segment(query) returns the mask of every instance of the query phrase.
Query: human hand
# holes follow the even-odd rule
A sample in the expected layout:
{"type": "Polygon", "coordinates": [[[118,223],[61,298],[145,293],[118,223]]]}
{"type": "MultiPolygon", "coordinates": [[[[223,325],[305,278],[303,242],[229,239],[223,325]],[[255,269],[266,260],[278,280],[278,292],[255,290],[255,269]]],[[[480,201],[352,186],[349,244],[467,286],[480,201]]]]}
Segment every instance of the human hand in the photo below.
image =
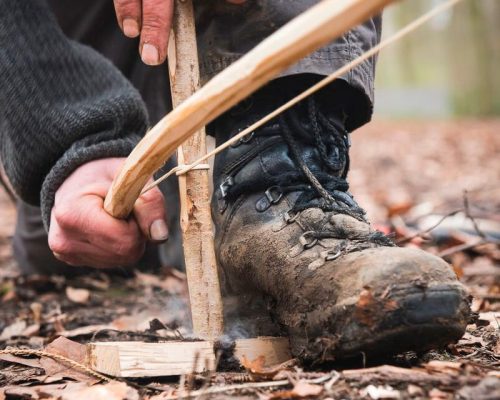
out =
{"type": "Polygon", "coordinates": [[[103,208],[105,197],[114,177],[124,162],[125,158],[107,158],[89,162],[79,167],[67,178],[56,192],[54,206],[52,210],[48,240],[50,248],[58,259],[74,266],[91,266],[99,268],[107,268],[130,265],[138,261],[144,252],[146,241],[161,242],[168,239],[168,231],[165,219],[165,210],[163,194],[156,187],[140,196],[134,207],[133,216],[126,220],[122,220],[111,217],[103,208]]]}
{"type": "MultiPolygon", "coordinates": [[[[139,52],[144,63],[148,65],[159,65],[165,61],[167,53],[167,47],[171,28],[174,3],[174,0],[114,0],[115,10],[119,25],[126,36],[134,38],[140,35],[139,52]]],[[[248,0],[225,0],[229,3],[239,5],[244,3],[248,0]]]]}

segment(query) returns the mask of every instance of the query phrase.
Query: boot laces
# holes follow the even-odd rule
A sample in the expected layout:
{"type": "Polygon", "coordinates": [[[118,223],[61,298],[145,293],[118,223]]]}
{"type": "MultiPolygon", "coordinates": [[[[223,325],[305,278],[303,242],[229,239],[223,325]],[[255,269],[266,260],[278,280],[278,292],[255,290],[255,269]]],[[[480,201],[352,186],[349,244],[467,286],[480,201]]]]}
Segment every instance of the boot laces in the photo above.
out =
{"type": "MultiPolygon", "coordinates": [[[[292,125],[296,133],[304,130],[296,115],[291,113],[281,117],[280,123],[282,130],[282,136],[287,144],[300,171],[310,184],[305,187],[288,214],[297,215],[302,211],[311,207],[320,207],[323,211],[348,215],[364,223],[368,223],[365,217],[365,212],[355,201],[348,191],[349,186],[346,180],[350,162],[349,155],[349,140],[347,132],[342,135],[342,129],[327,118],[318,110],[313,98],[308,98],[308,116],[310,120],[312,129],[312,135],[322,163],[326,171],[312,172],[303,158],[298,144],[292,133],[292,125]],[[318,197],[322,200],[317,202],[318,197]]],[[[384,246],[394,246],[392,240],[381,232],[373,231],[363,238],[358,238],[354,244],[348,245],[345,241],[335,248],[336,256],[327,256],[332,259],[336,258],[342,254],[369,248],[372,244],[384,246]]],[[[314,230],[307,232],[311,237],[313,243],[325,238],[337,237],[331,230],[321,231],[314,230]]],[[[293,186],[283,188],[285,192],[295,190],[293,186]]]]}
{"type": "MultiPolygon", "coordinates": [[[[308,116],[311,124],[312,132],[304,132],[304,128],[294,113],[283,114],[280,119],[281,133],[291,152],[293,158],[300,170],[294,177],[288,175],[288,179],[305,177],[309,184],[302,188],[302,192],[289,212],[296,213],[311,207],[318,207],[324,210],[348,215],[358,220],[366,222],[365,212],[354,200],[348,192],[349,186],[346,179],[350,161],[348,151],[349,143],[347,131],[342,133],[342,129],[322,114],[318,109],[314,99],[309,97],[307,107],[308,116]],[[324,170],[313,173],[301,155],[300,147],[292,133],[292,129],[299,134],[312,136],[319,154],[324,170]]],[[[295,189],[294,185],[290,186],[282,185],[283,190],[288,192],[295,189]]]]}

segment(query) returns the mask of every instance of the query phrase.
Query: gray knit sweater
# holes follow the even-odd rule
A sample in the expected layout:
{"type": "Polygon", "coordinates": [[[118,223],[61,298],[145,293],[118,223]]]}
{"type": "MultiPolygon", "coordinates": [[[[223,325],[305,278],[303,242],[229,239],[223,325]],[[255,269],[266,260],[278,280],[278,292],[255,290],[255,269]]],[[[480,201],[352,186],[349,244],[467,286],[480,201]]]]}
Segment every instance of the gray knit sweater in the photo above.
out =
{"type": "Polygon", "coordinates": [[[145,107],[139,94],[112,64],[92,49],[69,40],[64,36],[43,0],[0,0],[0,158],[6,173],[14,189],[21,199],[31,204],[41,206],[43,218],[47,228],[56,190],[71,172],[84,163],[98,158],[128,155],[147,128],[147,117],[145,107]]]}

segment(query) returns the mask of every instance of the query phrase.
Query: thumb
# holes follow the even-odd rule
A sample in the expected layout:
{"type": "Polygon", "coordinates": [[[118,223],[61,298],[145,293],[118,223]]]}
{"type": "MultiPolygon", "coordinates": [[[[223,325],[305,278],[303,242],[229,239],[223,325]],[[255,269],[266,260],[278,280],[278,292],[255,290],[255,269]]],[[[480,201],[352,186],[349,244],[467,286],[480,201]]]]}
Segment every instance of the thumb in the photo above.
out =
{"type": "Polygon", "coordinates": [[[168,240],[168,228],[166,222],[166,215],[165,204],[163,195],[159,189],[155,187],[140,196],[135,203],[133,211],[134,216],[144,236],[150,240],[156,242],[162,242],[168,240]]]}

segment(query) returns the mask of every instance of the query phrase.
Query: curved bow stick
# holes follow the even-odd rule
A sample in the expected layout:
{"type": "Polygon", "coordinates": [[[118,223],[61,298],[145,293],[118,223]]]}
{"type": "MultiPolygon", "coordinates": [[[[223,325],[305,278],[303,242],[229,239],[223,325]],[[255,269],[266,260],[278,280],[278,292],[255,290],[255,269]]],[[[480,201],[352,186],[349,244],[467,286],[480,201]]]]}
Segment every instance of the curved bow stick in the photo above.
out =
{"type": "Polygon", "coordinates": [[[197,92],[166,116],[146,134],[127,159],[122,169],[115,179],[106,197],[104,206],[107,212],[118,218],[124,218],[128,216],[143,187],[154,172],[158,170],[183,142],[195,132],[262,86],[301,58],[336,38],[380,11],[387,5],[396,0],[324,0],[287,24],[270,36],[248,53],[216,76],[197,92]]]}

